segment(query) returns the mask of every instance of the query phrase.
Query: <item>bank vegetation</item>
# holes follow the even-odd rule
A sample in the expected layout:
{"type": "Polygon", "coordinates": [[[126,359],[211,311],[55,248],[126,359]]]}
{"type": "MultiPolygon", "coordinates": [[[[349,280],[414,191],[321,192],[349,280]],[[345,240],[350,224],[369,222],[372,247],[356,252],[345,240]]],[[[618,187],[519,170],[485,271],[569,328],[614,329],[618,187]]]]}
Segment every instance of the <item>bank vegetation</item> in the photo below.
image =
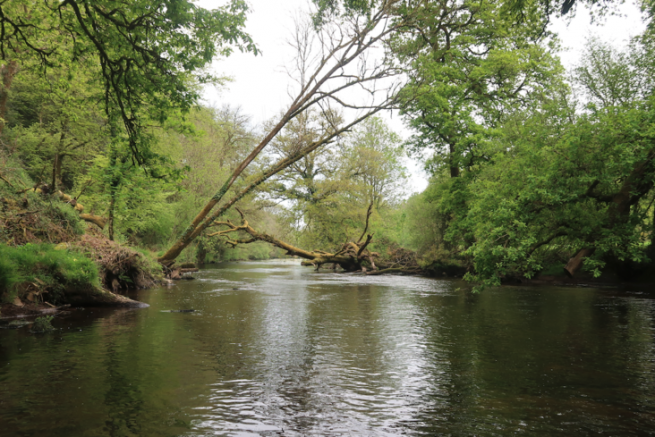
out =
{"type": "MultiPolygon", "coordinates": [[[[129,2],[69,0],[61,2],[0,1],[0,293],[4,302],[82,303],[81,288],[100,302],[132,287],[146,287],[180,272],[182,265],[297,255],[311,266],[371,274],[412,273],[465,277],[478,287],[546,278],[647,279],[653,260],[655,147],[654,41],[652,25],[622,48],[590,39],[576,69],[566,72],[559,62],[557,37],[545,29],[555,10],[549,2],[464,1],[446,2],[391,1],[358,2],[314,1],[312,14],[298,21],[291,40],[296,51],[290,74],[295,83],[288,105],[270,121],[257,125],[237,107],[212,108],[200,103],[203,85],[224,85],[227,79],[207,73],[212,60],[238,50],[258,55],[257,46],[243,30],[248,6],[239,0],[210,11],[187,1],[129,2]],[[431,179],[424,193],[409,193],[408,153],[421,163],[431,179]],[[398,110],[411,134],[404,140],[388,126],[384,113],[398,110]]],[[[611,13],[612,4],[598,4],[597,13],[611,13]]],[[[647,21],[653,5],[642,3],[647,21]]]]}

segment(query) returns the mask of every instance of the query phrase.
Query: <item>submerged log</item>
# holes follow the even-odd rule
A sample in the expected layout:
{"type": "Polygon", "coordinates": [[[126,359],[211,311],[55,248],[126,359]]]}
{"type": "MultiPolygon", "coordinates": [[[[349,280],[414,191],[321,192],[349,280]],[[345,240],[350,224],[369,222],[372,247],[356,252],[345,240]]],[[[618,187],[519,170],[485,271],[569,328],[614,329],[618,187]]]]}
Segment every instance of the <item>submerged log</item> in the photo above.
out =
{"type": "Polygon", "coordinates": [[[94,290],[72,290],[66,292],[66,302],[74,306],[103,306],[120,307],[143,308],[150,306],[145,303],[132,300],[124,296],[108,291],[100,289],[96,289],[94,290]]]}

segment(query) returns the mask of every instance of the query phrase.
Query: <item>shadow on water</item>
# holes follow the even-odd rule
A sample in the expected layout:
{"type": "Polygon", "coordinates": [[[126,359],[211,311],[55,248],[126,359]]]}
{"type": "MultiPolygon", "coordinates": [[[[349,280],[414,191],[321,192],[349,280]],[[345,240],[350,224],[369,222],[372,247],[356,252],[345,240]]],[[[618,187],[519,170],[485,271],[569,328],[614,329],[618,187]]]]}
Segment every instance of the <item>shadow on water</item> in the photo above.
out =
{"type": "Polygon", "coordinates": [[[35,336],[24,329],[0,331],[0,436],[225,436],[458,435],[644,435],[655,433],[655,301],[647,295],[586,288],[503,288],[472,295],[455,282],[415,277],[367,277],[349,274],[318,273],[288,261],[225,264],[201,271],[195,281],[182,281],[172,288],[142,291],[137,297],[152,306],[139,310],[76,310],[53,321],[57,331],[35,336]],[[192,308],[194,313],[164,312],[192,308]]]}

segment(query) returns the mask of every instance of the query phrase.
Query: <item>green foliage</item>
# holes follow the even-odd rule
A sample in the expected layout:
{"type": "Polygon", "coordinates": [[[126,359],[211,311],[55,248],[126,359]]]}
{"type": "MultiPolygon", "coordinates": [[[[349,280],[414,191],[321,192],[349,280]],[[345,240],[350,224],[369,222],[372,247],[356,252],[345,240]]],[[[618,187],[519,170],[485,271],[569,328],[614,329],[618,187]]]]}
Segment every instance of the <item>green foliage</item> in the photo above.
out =
{"type": "MultiPolygon", "coordinates": [[[[403,194],[407,175],[402,161],[403,157],[399,136],[390,129],[380,118],[372,117],[363,122],[331,148],[324,148],[310,154],[278,175],[267,187],[270,196],[291,206],[286,213],[286,221],[294,230],[290,236],[292,241],[302,247],[310,249],[337,250],[344,243],[359,237],[365,225],[367,208],[371,203],[374,208],[373,220],[376,224],[375,233],[386,229],[385,238],[381,234],[374,241],[385,251],[390,242],[397,240],[396,221],[392,216],[403,194]]],[[[321,119],[315,114],[305,114],[292,122],[271,144],[275,158],[287,156],[295,149],[316,140],[322,130],[321,119]]]]}
{"type": "Polygon", "coordinates": [[[79,252],[68,250],[56,250],[52,244],[27,244],[23,246],[13,247],[0,244],[0,285],[0,295],[4,301],[10,302],[19,294],[26,291],[31,283],[41,290],[40,294],[47,292],[46,300],[56,303],[62,300],[65,291],[91,289],[100,289],[98,267],[89,259],[79,252]]]}
{"type": "Polygon", "coordinates": [[[22,167],[20,162],[15,155],[8,156],[0,150],[0,173],[10,182],[0,181],[0,241],[7,244],[23,244],[29,242],[33,243],[69,241],[84,233],[84,226],[77,213],[70,204],[65,203],[56,198],[36,193],[30,190],[34,185],[33,181],[22,167]]]}
{"type": "Polygon", "coordinates": [[[526,133],[532,131],[542,119],[529,121],[522,126],[527,131],[517,137],[510,152],[496,156],[493,163],[473,185],[470,218],[475,227],[476,242],[469,250],[475,261],[476,271],[480,278],[496,278],[506,275],[524,275],[529,277],[543,268],[544,261],[552,251],[572,254],[584,247],[595,247],[594,256],[584,263],[597,277],[608,260],[642,262],[645,258],[645,252],[653,236],[650,225],[652,215],[649,206],[652,195],[653,163],[655,138],[655,112],[651,101],[634,105],[608,108],[581,117],[557,135],[529,138],[526,133]]]}
{"type": "Polygon", "coordinates": [[[456,177],[449,177],[447,166],[441,166],[425,192],[408,202],[409,223],[423,239],[413,243],[416,249],[436,260],[447,258],[465,260],[472,269],[467,277],[483,285],[496,285],[506,278],[532,277],[538,274],[562,273],[567,260],[584,248],[593,252],[584,259],[584,269],[598,277],[609,264],[620,275],[628,275],[637,271],[634,266],[644,265],[654,237],[652,204],[654,199],[653,184],[655,177],[655,115],[650,78],[653,74],[650,39],[641,36],[624,53],[591,39],[574,77],[579,96],[585,97],[584,106],[574,101],[559,79],[553,82],[548,90],[535,96],[523,110],[507,113],[501,118],[494,136],[487,137],[484,160],[456,177]]]}
{"type": "Polygon", "coordinates": [[[176,183],[167,179],[152,179],[140,169],[120,160],[114,160],[104,155],[98,155],[85,175],[81,175],[76,182],[76,191],[84,191],[85,208],[92,213],[113,217],[114,239],[127,239],[132,244],[152,245],[167,239],[170,235],[174,213],[166,200],[176,191],[176,183]]]}
{"type": "Polygon", "coordinates": [[[400,7],[398,15],[413,18],[416,31],[400,34],[394,44],[394,50],[400,62],[410,64],[409,81],[401,93],[401,108],[407,122],[415,132],[407,144],[417,156],[429,157],[427,164],[431,169],[448,168],[452,177],[458,177],[461,172],[473,170],[488,157],[487,143],[498,134],[497,129],[504,116],[525,106],[533,97],[541,94],[557,80],[562,68],[551,53],[556,46],[554,42],[544,44],[544,17],[536,14],[519,26],[515,25],[514,18],[503,13],[503,4],[497,1],[465,1],[460,4],[437,2],[411,2],[400,7]]]}
{"type": "Polygon", "coordinates": [[[35,2],[20,0],[0,4],[0,23],[5,30],[0,37],[0,59],[9,61],[18,53],[22,59],[35,57],[41,64],[43,73],[68,71],[72,64],[91,64],[104,102],[105,112],[122,120],[130,151],[136,162],[143,164],[158,157],[150,148],[151,139],[145,129],[148,119],[163,121],[174,111],[190,109],[199,99],[197,83],[211,83],[218,79],[204,71],[217,55],[227,56],[235,48],[256,53],[256,49],[250,38],[243,30],[247,5],[243,0],[232,0],[227,4],[212,10],[202,8],[187,0],[134,1],[120,2],[113,0],[76,0],[35,2]]]}
{"type": "Polygon", "coordinates": [[[70,205],[57,200],[54,200],[45,204],[44,211],[49,218],[57,223],[66,230],[75,234],[76,235],[82,235],[84,232],[84,223],[80,220],[78,212],[73,209],[70,205]]]}
{"type": "Polygon", "coordinates": [[[106,146],[107,138],[106,120],[97,100],[102,91],[94,82],[92,66],[86,69],[77,64],[63,66],[44,75],[35,60],[26,60],[13,81],[9,97],[7,118],[8,128],[5,132],[7,143],[13,145],[20,159],[25,163],[28,173],[35,182],[54,184],[65,192],[70,190],[76,177],[84,172],[84,163],[106,146]]]}
{"type": "Polygon", "coordinates": [[[371,12],[372,8],[379,2],[376,0],[313,0],[313,2],[316,6],[316,11],[313,16],[313,21],[315,26],[318,27],[322,26],[334,16],[351,16],[361,14],[365,15],[371,12]]]}
{"type": "Polygon", "coordinates": [[[37,317],[34,322],[31,329],[32,332],[44,332],[51,331],[55,329],[52,325],[51,322],[55,316],[43,316],[41,317],[37,317]]]}

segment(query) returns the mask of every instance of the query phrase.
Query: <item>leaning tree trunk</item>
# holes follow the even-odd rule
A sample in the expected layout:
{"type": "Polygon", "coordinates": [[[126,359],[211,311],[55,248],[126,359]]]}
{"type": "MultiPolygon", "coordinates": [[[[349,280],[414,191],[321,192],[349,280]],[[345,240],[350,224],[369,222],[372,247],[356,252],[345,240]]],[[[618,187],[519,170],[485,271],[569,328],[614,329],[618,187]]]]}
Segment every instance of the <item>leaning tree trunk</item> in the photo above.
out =
{"type": "Polygon", "coordinates": [[[360,122],[384,108],[380,107],[373,110],[354,120],[349,124],[337,129],[315,142],[310,144],[290,157],[284,158],[265,171],[253,181],[237,193],[228,201],[222,205],[210,215],[209,214],[232,184],[228,182],[212,199],[195,219],[190,227],[186,229],[182,237],[163,255],[157,261],[167,266],[172,265],[183,250],[206,229],[214,225],[215,221],[240,200],[262,183],[322,146],[331,143],[334,138],[347,131],[360,122]]]}
{"type": "MultiPolygon", "coordinates": [[[[636,204],[653,189],[654,182],[652,176],[655,170],[653,167],[653,162],[655,158],[655,151],[651,151],[643,161],[639,162],[624,180],[620,188],[615,194],[607,196],[602,196],[598,195],[593,192],[599,181],[594,182],[586,193],[587,196],[609,204],[608,210],[609,220],[609,228],[626,223],[630,220],[631,207],[636,204]]],[[[565,269],[572,278],[582,266],[585,258],[594,253],[595,249],[592,244],[590,247],[583,248],[572,258],[568,262],[565,269]]]]}
{"type": "Polygon", "coordinates": [[[569,260],[565,267],[565,270],[572,279],[582,266],[585,258],[591,255],[596,250],[593,248],[583,248],[573,257],[569,260]]]}

